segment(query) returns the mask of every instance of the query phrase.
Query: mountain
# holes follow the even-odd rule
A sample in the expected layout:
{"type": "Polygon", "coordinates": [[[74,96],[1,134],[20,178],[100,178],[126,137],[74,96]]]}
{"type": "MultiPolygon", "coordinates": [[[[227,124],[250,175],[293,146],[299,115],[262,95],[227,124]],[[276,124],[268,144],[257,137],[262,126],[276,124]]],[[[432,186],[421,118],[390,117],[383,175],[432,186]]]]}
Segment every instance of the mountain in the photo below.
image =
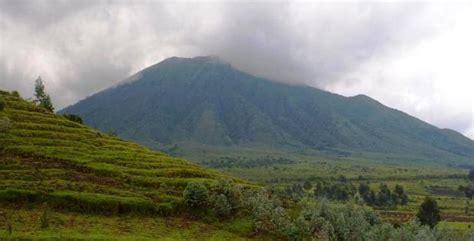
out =
{"type": "Polygon", "coordinates": [[[215,57],[179,58],[173,57],[140,71],[119,85],[100,92],[64,109],[60,113],[75,113],[81,115],[87,124],[103,131],[111,131],[126,139],[137,141],[153,148],[176,147],[182,148],[195,145],[203,145],[210,148],[231,147],[237,151],[242,147],[249,147],[291,150],[312,150],[320,152],[350,155],[357,153],[371,153],[432,160],[465,160],[472,161],[474,157],[474,141],[452,130],[441,129],[394,109],[385,106],[375,100],[363,95],[345,97],[308,86],[290,85],[253,76],[238,70],[215,57]]]}
{"type": "Polygon", "coordinates": [[[174,158],[162,153],[154,151],[140,145],[128,142],[112,135],[106,134],[76,122],[71,121],[61,115],[51,113],[24,100],[17,95],[0,90],[0,101],[5,108],[0,107],[0,194],[0,205],[23,204],[40,206],[45,202],[53,209],[84,213],[119,214],[129,213],[166,214],[173,211],[182,204],[183,189],[190,182],[216,183],[218,179],[232,179],[240,183],[245,182],[199,166],[185,160],[174,158]]]}

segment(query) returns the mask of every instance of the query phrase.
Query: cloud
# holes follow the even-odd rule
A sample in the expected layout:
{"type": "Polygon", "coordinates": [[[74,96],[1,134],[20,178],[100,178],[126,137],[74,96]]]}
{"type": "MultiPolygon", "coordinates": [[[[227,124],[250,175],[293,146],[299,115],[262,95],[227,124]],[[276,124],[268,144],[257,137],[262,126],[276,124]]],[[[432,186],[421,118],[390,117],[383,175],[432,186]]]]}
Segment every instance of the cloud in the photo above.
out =
{"type": "Polygon", "coordinates": [[[387,3],[307,3],[289,2],[267,3],[236,2],[212,3],[176,3],[149,1],[126,2],[118,1],[61,1],[47,0],[33,1],[21,0],[17,1],[0,1],[0,89],[18,89],[25,98],[32,96],[32,82],[40,74],[56,105],[60,108],[119,82],[145,67],[172,56],[217,55],[238,68],[256,75],[294,84],[305,84],[347,95],[365,93],[390,106],[398,108],[439,126],[453,128],[474,137],[472,98],[467,90],[474,76],[468,65],[472,60],[471,47],[473,20],[468,13],[473,4],[387,3]]]}

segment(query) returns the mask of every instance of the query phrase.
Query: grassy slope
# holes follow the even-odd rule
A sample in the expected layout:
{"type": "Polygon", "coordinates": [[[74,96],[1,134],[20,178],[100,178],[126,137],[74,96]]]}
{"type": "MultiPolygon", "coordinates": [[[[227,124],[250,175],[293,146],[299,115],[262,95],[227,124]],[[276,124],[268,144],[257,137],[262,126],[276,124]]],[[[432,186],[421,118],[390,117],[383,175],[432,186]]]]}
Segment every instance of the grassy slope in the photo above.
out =
{"type": "MultiPolygon", "coordinates": [[[[36,217],[39,209],[44,209],[46,204],[53,212],[53,216],[58,218],[60,225],[53,224],[55,229],[64,229],[65,235],[82,235],[77,226],[67,227],[67,220],[75,216],[80,220],[84,229],[90,228],[97,235],[102,234],[122,237],[120,225],[127,225],[128,221],[124,220],[120,221],[120,215],[144,215],[151,221],[156,229],[143,234],[153,236],[161,232],[161,237],[166,237],[167,232],[172,233],[173,221],[170,229],[166,232],[161,231],[167,228],[161,224],[168,221],[153,214],[171,214],[180,211],[182,191],[188,182],[212,182],[222,178],[231,178],[218,172],[203,168],[187,161],[169,156],[97,131],[86,126],[70,121],[59,115],[49,113],[20,98],[6,92],[0,91],[0,95],[6,102],[6,107],[0,114],[7,116],[13,123],[13,128],[0,134],[0,203],[1,207],[0,214],[1,236],[7,233],[4,225],[12,222],[17,235],[42,235],[54,237],[55,231],[38,231],[39,225],[34,225],[30,222],[38,222],[38,218],[24,218],[31,216],[36,217]],[[102,222],[113,222],[109,230],[101,229],[102,222]]],[[[223,235],[233,235],[210,225],[195,223],[189,223],[188,237],[192,237],[193,232],[203,229],[207,229],[223,235]]],[[[137,222],[134,226],[139,231],[141,223],[137,222]]],[[[232,178],[237,182],[247,183],[239,179],[232,178]]],[[[139,221],[140,217],[130,219],[139,221]]],[[[133,232],[129,232],[130,237],[134,236],[133,232]]]]}
{"type": "MultiPolygon", "coordinates": [[[[190,220],[182,217],[170,217],[164,218],[138,215],[116,216],[108,216],[92,214],[83,214],[67,212],[48,212],[49,228],[41,228],[41,224],[40,220],[44,210],[36,209],[22,209],[18,210],[10,207],[0,207],[0,238],[17,239],[21,239],[62,240],[66,239],[95,240],[248,240],[248,234],[252,232],[254,228],[252,221],[244,218],[216,223],[208,223],[190,220]],[[11,224],[12,232],[10,235],[8,228],[9,223],[11,224]]],[[[261,236],[259,240],[272,239],[261,236]]]]}

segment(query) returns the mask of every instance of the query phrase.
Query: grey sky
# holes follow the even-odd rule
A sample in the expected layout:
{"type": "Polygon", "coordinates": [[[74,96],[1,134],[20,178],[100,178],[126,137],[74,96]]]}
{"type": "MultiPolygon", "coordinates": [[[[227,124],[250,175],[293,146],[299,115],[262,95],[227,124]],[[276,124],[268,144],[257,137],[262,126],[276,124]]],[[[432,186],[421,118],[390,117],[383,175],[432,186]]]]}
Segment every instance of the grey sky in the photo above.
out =
{"type": "Polygon", "coordinates": [[[56,106],[60,108],[117,83],[143,68],[172,56],[216,55],[238,68],[256,75],[296,84],[306,84],[346,95],[367,94],[387,105],[402,110],[438,126],[455,129],[474,139],[473,83],[474,73],[471,66],[473,62],[473,6],[471,2],[451,4],[437,3],[300,3],[296,2],[262,3],[238,2],[216,3],[179,3],[148,1],[64,1],[42,0],[34,1],[0,0],[0,89],[19,90],[24,97],[32,97],[33,80],[41,74],[56,106]]]}

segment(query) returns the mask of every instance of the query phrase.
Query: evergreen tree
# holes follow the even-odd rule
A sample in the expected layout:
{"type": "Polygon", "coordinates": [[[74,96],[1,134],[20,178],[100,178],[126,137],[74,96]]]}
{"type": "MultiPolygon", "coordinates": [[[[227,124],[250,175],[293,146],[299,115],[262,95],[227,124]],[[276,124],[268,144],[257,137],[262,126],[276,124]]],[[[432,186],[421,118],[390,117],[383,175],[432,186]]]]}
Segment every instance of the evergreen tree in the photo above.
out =
{"type": "Polygon", "coordinates": [[[441,218],[440,215],[440,211],[436,201],[430,197],[426,197],[424,201],[421,205],[417,214],[417,217],[422,225],[427,225],[431,227],[429,228],[433,228],[439,222],[441,218]]]}
{"type": "Polygon", "coordinates": [[[41,78],[42,77],[38,77],[35,82],[35,101],[38,105],[38,106],[42,107],[51,112],[54,112],[54,108],[50,97],[45,91],[45,87],[41,78]]]}

